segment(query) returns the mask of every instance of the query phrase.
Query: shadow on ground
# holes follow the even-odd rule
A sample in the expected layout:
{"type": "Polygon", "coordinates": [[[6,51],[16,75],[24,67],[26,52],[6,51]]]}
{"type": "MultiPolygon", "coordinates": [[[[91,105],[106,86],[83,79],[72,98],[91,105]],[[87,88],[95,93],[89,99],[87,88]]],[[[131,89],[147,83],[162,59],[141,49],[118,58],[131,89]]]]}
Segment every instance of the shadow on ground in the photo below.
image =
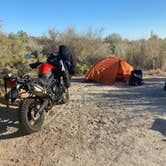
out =
{"type": "MultiPolygon", "coordinates": [[[[145,108],[141,111],[147,111],[154,114],[159,115],[163,115],[165,114],[166,106],[165,101],[166,103],[166,91],[163,90],[164,86],[164,81],[165,83],[166,78],[162,77],[164,78],[148,78],[144,79],[145,84],[141,86],[131,86],[120,84],[116,84],[109,87],[111,88],[109,89],[103,90],[100,88],[97,93],[86,92],[92,95],[100,97],[98,98],[103,98],[106,103],[109,103],[106,101],[114,101],[114,104],[119,103],[120,103],[126,107],[132,107],[134,112],[140,111],[141,110],[136,108],[145,108]],[[113,88],[110,87],[115,87],[113,88]]],[[[111,107],[112,103],[113,102],[109,102],[110,104],[111,105],[108,104],[106,105],[111,107]]]]}
{"type": "Polygon", "coordinates": [[[153,130],[158,131],[164,136],[166,136],[166,119],[158,118],[157,118],[153,124],[151,128],[153,130]]]}
{"type": "Polygon", "coordinates": [[[5,105],[1,105],[0,108],[0,140],[10,139],[20,137],[26,135],[22,133],[19,127],[19,121],[18,123],[17,113],[18,109],[16,108],[12,108],[8,109],[5,105]],[[8,132],[9,128],[13,128],[17,129],[15,131],[11,133],[9,131],[8,132]]]}
{"type": "Polygon", "coordinates": [[[86,80],[83,78],[79,77],[75,77],[71,79],[71,83],[86,83],[86,80]]]}

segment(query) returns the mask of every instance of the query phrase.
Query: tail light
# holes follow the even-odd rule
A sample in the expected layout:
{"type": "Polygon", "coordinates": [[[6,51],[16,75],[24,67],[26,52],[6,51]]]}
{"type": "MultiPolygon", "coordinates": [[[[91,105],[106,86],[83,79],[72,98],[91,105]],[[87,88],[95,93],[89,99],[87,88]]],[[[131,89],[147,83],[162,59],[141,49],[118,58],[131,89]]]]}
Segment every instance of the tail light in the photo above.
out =
{"type": "Polygon", "coordinates": [[[17,86],[17,78],[15,76],[11,76],[9,75],[5,77],[5,81],[7,88],[13,88],[17,86]]]}

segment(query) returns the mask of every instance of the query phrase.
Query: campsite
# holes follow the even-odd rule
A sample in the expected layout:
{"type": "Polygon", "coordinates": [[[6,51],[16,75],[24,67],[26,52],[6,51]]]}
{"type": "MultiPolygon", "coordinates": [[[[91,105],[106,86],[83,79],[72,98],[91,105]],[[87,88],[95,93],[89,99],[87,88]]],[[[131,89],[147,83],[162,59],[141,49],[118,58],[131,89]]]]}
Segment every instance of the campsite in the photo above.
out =
{"type": "Polygon", "coordinates": [[[2,0],[0,4],[0,166],[166,166],[166,20],[166,0],[153,1],[149,0],[104,0],[100,1],[94,0],[73,1],[65,0],[61,1],[57,0],[2,0]]]}
{"type": "Polygon", "coordinates": [[[130,87],[122,83],[117,83],[111,86],[97,83],[87,83],[83,81],[83,78],[77,77],[73,77],[72,84],[70,91],[70,101],[68,104],[55,106],[48,115],[45,122],[44,127],[41,131],[33,134],[24,136],[19,130],[16,111],[14,108],[9,111],[7,111],[5,106],[1,104],[0,113],[0,123],[1,127],[0,132],[0,165],[17,165],[15,166],[30,165],[87,165],[89,166],[94,165],[127,166],[131,165],[160,166],[164,166],[166,162],[166,145],[165,140],[166,132],[166,121],[165,112],[166,108],[165,103],[166,97],[166,93],[163,89],[163,84],[165,80],[165,77],[150,76],[144,79],[145,83],[141,86],[130,87]],[[50,121],[48,117],[51,117],[50,121]]]}
{"type": "MultiPolygon", "coordinates": [[[[0,115],[0,166],[18,166],[27,165],[38,166],[73,165],[85,165],[90,166],[94,165],[125,166],[143,166],[165,166],[166,162],[166,118],[165,113],[166,107],[165,103],[166,99],[166,92],[164,89],[166,79],[164,70],[157,69],[149,70],[140,70],[143,68],[148,69],[148,60],[145,66],[137,65],[132,61],[128,61],[124,58],[117,55],[109,54],[104,57],[99,57],[91,62],[91,66],[87,63],[83,65],[79,56],[77,60],[77,75],[71,78],[71,87],[69,87],[69,103],[54,105],[54,107],[46,113],[44,123],[40,131],[30,134],[25,134],[20,125],[20,120],[18,114],[21,109],[17,105],[7,108],[4,100],[5,96],[4,85],[1,78],[0,115]]],[[[24,60],[21,61],[14,58],[12,69],[8,63],[4,64],[13,71],[20,71],[19,68],[26,72],[31,71],[23,69],[28,62],[24,60]]],[[[162,40],[152,36],[147,42],[154,40],[162,40]]],[[[17,56],[24,58],[22,54],[17,56]]],[[[40,55],[42,60],[44,59],[43,55],[40,55]]]]}

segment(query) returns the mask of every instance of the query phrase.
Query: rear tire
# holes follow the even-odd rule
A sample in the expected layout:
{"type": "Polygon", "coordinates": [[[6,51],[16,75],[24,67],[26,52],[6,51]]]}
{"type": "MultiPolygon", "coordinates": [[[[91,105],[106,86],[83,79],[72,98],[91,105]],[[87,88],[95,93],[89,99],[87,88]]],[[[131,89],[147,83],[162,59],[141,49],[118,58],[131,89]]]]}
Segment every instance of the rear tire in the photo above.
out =
{"type": "Polygon", "coordinates": [[[18,113],[19,118],[20,122],[20,126],[23,131],[24,132],[28,134],[30,134],[34,132],[36,132],[40,130],[43,124],[44,120],[44,112],[40,114],[38,112],[37,114],[37,109],[41,109],[36,107],[42,104],[38,102],[34,99],[32,98],[28,98],[24,100],[23,100],[20,106],[20,109],[18,113]]]}

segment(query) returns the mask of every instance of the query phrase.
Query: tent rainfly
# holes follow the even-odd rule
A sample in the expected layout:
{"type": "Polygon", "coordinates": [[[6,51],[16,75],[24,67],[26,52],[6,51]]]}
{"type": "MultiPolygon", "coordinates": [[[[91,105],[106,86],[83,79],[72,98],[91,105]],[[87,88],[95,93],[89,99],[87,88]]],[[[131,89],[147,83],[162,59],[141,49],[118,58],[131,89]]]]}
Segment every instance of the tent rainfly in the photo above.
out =
{"type": "Polygon", "coordinates": [[[94,65],[91,68],[87,74],[86,73],[85,79],[88,80],[93,81],[104,84],[114,84],[116,81],[129,82],[130,76],[133,69],[133,67],[126,62],[126,61],[119,57],[107,57],[109,58],[105,58],[99,61],[94,65]]]}

